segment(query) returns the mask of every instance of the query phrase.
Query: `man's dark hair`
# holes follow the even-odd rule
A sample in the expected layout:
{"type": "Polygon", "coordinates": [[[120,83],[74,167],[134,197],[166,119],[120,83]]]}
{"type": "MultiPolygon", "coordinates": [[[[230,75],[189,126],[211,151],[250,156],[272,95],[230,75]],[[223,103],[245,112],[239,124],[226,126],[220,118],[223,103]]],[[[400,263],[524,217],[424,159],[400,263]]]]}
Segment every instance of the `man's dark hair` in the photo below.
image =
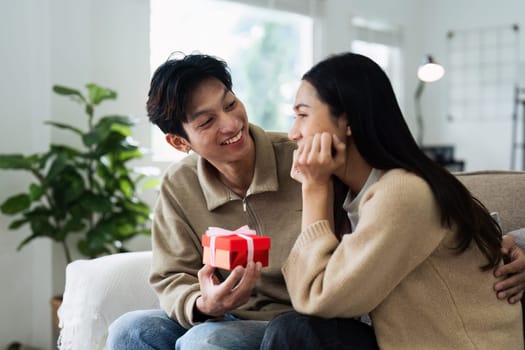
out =
{"type": "Polygon", "coordinates": [[[148,95],[147,106],[147,113],[150,121],[161,129],[165,134],[169,133],[188,138],[182,126],[182,124],[187,122],[186,106],[194,89],[204,80],[214,78],[223,83],[228,90],[232,91],[232,83],[230,71],[225,61],[213,56],[201,54],[186,55],[181,58],[171,58],[158,67],[152,78],[148,95]]]}

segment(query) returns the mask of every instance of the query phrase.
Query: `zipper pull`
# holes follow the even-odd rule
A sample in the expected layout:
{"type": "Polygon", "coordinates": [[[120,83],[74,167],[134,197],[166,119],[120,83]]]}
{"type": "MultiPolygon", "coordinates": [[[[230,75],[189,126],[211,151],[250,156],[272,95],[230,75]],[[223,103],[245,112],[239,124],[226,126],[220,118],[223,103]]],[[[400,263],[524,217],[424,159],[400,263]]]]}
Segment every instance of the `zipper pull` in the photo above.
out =
{"type": "Polygon", "coordinates": [[[243,201],[243,211],[245,212],[247,211],[246,202],[246,198],[243,198],[242,203],[243,201]]]}

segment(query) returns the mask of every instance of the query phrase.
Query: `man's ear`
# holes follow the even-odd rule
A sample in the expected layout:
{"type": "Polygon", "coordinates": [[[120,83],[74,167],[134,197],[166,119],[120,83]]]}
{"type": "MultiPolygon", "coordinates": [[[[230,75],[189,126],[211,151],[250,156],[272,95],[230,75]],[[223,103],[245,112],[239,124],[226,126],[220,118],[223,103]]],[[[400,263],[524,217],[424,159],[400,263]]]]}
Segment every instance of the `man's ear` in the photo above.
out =
{"type": "Polygon", "coordinates": [[[191,145],[190,145],[188,140],[187,140],[181,136],[175,134],[167,133],[165,136],[166,142],[179,151],[186,153],[188,153],[191,149],[191,145]]]}

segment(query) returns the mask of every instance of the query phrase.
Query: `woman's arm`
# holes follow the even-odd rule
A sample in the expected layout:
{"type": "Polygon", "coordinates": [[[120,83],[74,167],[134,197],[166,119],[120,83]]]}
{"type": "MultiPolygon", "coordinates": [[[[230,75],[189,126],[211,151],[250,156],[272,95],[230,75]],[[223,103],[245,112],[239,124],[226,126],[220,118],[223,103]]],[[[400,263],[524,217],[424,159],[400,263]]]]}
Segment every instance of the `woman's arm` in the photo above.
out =
{"type": "Polygon", "coordinates": [[[346,146],[335,137],[326,132],[317,134],[301,141],[297,148],[294,152],[291,173],[292,178],[302,183],[302,199],[303,203],[302,224],[302,230],[318,220],[327,220],[333,230],[333,204],[334,198],[333,191],[332,176],[335,169],[343,164],[346,146]],[[337,151],[335,157],[332,152],[333,148],[337,151]]]}
{"type": "Polygon", "coordinates": [[[425,181],[418,177],[401,170],[395,170],[387,173],[365,193],[360,209],[359,223],[352,234],[344,235],[340,243],[336,238],[327,220],[318,221],[307,227],[298,238],[283,268],[283,272],[293,304],[297,311],[308,314],[314,314],[324,317],[351,317],[360,315],[371,311],[411,272],[423,262],[438,247],[445,235],[451,233],[441,226],[439,211],[431,191],[425,181]]]}

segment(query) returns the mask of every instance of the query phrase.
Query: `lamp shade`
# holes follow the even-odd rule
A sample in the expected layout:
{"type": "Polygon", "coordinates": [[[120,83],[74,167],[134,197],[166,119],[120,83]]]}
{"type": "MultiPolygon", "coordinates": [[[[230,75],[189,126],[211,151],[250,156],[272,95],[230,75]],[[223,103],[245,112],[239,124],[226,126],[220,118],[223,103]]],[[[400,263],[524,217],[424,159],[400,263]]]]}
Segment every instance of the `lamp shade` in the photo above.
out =
{"type": "Polygon", "coordinates": [[[423,64],[418,68],[417,75],[420,80],[424,82],[433,82],[438,80],[442,78],[445,73],[445,69],[440,64],[436,63],[431,55],[426,55],[423,64]]]}

